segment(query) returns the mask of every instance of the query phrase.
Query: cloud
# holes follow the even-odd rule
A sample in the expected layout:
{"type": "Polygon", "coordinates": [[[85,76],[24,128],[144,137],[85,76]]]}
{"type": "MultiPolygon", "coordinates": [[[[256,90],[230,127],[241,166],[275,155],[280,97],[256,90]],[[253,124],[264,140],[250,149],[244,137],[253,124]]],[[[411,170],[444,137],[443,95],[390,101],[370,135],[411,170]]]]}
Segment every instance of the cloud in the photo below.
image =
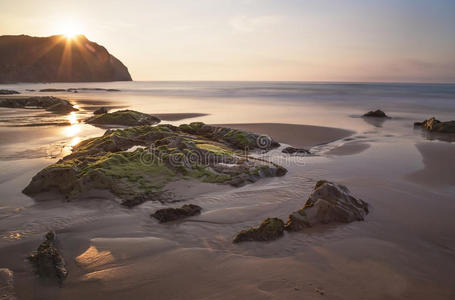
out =
{"type": "Polygon", "coordinates": [[[253,16],[255,17],[247,16],[236,16],[230,19],[229,24],[232,29],[236,32],[245,33],[250,33],[270,28],[274,25],[278,24],[282,19],[284,17],[272,15],[265,15],[263,16],[253,16]]]}

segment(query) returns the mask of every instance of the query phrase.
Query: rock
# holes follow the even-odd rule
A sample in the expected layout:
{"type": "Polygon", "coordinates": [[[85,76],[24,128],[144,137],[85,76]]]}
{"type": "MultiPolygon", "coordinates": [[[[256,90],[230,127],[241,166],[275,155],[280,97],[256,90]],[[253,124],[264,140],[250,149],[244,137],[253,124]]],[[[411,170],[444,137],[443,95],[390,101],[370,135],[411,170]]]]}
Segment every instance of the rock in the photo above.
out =
{"type": "Polygon", "coordinates": [[[139,112],[131,110],[122,110],[111,113],[105,113],[96,115],[86,120],[86,123],[100,125],[113,125],[132,126],[149,125],[153,125],[159,123],[160,121],[159,119],[153,116],[139,112]]]}
{"type": "Polygon", "coordinates": [[[52,88],[49,88],[45,89],[40,89],[39,92],[64,92],[67,90],[65,89],[60,89],[52,88]]]}
{"type": "Polygon", "coordinates": [[[389,118],[383,111],[378,109],[379,110],[374,111],[370,111],[364,114],[363,117],[370,117],[385,118],[389,118]]]}
{"type": "Polygon", "coordinates": [[[55,244],[55,232],[48,232],[46,235],[46,240],[40,244],[37,250],[28,257],[30,261],[33,265],[37,274],[41,277],[52,278],[56,279],[60,285],[66,278],[68,274],[63,257],[61,255],[55,244]]]}
{"type": "Polygon", "coordinates": [[[14,90],[0,89],[0,95],[7,95],[16,94],[20,94],[19,92],[14,90]]]}
{"type": "Polygon", "coordinates": [[[125,65],[107,51],[106,48],[94,42],[88,40],[85,36],[81,35],[74,37],[72,43],[68,43],[68,39],[61,35],[45,37],[33,37],[25,35],[5,35],[0,37],[0,64],[1,68],[0,77],[0,83],[31,82],[94,82],[117,81],[131,81],[132,79],[125,65]],[[67,52],[72,54],[66,60],[62,60],[62,55],[67,52]]]}
{"type": "MultiPolygon", "coordinates": [[[[116,130],[108,129],[103,136],[87,139],[73,146],[73,152],[56,163],[45,168],[35,175],[23,192],[32,197],[40,193],[54,191],[63,195],[69,200],[82,193],[95,189],[104,189],[110,191],[120,200],[122,205],[129,207],[151,200],[158,201],[172,201],[172,191],[166,192],[166,184],[186,179],[194,179],[205,183],[228,184],[236,186],[252,183],[266,177],[282,176],[286,174],[286,169],[274,163],[249,157],[247,152],[240,151],[218,135],[205,135],[189,134],[174,126],[166,124],[153,126],[139,126],[116,130]]],[[[225,128],[215,127],[224,132],[225,128]]]]}
{"type": "Polygon", "coordinates": [[[416,127],[421,127],[426,130],[431,132],[442,133],[455,133],[455,121],[450,121],[442,122],[433,117],[429,119],[422,122],[415,122],[414,125],[416,127]]]}
{"type": "Polygon", "coordinates": [[[78,111],[78,109],[74,108],[72,104],[68,101],[60,98],[49,96],[42,97],[37,97],[15,98],[0,98],[0,107],[19,108],[29,108],[27,107],[43,108],[51,112],[62,114],[66,114],[73,111],[78,111]]]}
{"type": "Polygon", "coordinates": [[[151,216],[157,219],[161,223],[163,223],[185,218],[199,214],[200,214],[202,208],[196,205],[190,204],[186,204],[179,208],[170,208],[160,209],[155,212],[156,213],[151,214],[151,216]]]}
{"type": "Polygon", "coordinates": [[[311,154],[310,151],[302,148],[302,149],[291,147],[287,147],[282,150],[282,153],[290,154],[305,155],[309,155],[311,154]]]}
{"type": "Polygon", "coordinates": [[[283,236],[284,227],[284,223],[281,219],[275,218],[268,218],[262,222],[259,227],[255,228],[251,228],[243,230],[236,235],[233,240],[233,243],[237,243],[245,241],[268,241],[275,240],[283,236]]]}
{"type": "Polygon", "coordinates": [[[5,300],[16,300],[14,288],[14,279],[13,272],[10,270],[6,268],[0,268],[0,299],[5,300]]]}
{"type": "Polygon", "coordinates": [[[345,186],[331,182],[321,180],[316,183],[314,190],[305,204],[303,208],[291,214],[284,228],[289,231],[298,231],[308,227],[312,227],[319,224],[325,224],[333,222],[338,222],[347,223],[355,221],[362,221],[368,213],[368,204],[362,200],[355,198],[345,186]]]}
{"type": "Polygon", "coordinates": [[[95,115],[104,114],[108,112],[108,109],[105,107],[101,107],[96,110],[94,112],[95,115]]]}

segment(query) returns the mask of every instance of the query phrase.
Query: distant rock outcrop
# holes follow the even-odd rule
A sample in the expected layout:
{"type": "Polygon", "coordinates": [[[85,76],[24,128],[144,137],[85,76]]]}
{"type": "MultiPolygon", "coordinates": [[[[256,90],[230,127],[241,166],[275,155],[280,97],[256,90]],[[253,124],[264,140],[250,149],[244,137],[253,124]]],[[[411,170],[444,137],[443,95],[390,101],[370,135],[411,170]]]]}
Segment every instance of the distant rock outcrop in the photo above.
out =
{"type": "Polygon", "coordinates": [[[17,108],[43,108],[50,112],[62,114],[66,114],[73,111],[78,111],[70,102],[64,99],[59,98],[50,96],[46,96],[40,97],[37,96],[33,97],[29,97],[21,98],[17,97],[13,98],[0,98],[0,107],[17,108]]]}
{"type": "Polygon", "coordinates": [[[390,118],[381,110],[379,109],[375,111],[370,111],[364,114],[363,117],[367,117],[384,118],[390,118]]]}
{"type": "Polygon", "coordinates": [[[444,133],[455,133],[455,121],[451,121],[441,122],[433,117],[429,119],[422,122],[415,122],[414,125],[416,127],[421,127],[426,130],[431,132],[444,133]]]}
{"type": "Polygon", "coordinates": [[[111,54],[102,46],[90,41],[82,34],[72,39],[68,39],[61,35],[46,37],[33,37],[25,35],[7,35],[0,37],[0,83],[29,82],[94,82],[117,81],[132,81],[131,77],[126,66],[111,54]]]}
{"type": "Polygon", "coordinates": [[[5,95],[20,94],[19,92],[14,90],[0,89],[0,95],[5,95]]]}

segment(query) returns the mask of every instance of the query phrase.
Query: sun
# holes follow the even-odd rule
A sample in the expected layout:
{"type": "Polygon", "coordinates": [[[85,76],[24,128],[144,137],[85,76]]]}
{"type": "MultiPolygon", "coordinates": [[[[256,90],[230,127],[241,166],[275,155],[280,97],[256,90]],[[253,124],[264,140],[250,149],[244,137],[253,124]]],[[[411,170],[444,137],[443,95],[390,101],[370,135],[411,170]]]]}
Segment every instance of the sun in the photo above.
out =
{"type": "Polygon", "coordinates": [[[61,34],[65,36],[68,39],[72,39],[81,34],[83,29],[82,25],[72,20],[67,20],[66,22],[61,25],[61,34]]]}

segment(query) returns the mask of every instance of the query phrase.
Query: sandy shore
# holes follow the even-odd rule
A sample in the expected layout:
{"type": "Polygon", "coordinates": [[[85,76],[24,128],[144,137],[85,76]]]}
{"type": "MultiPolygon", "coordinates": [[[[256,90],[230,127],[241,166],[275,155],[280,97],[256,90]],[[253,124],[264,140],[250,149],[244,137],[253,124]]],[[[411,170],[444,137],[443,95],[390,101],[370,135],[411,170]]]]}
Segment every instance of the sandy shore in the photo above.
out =
{"type": "Polygon", "coordinates": [[[354,133],[352,131],[341,129],[328,127],[305,125],[288,124],[278,123],[245,123],[243,124],[215,124],[218,126],[228,127],[237,129],[241,129],[257,133],[268,135],[280,142],[288,144],[292,146],[304,148],[327,143],[346,137],[354,133]]]}

